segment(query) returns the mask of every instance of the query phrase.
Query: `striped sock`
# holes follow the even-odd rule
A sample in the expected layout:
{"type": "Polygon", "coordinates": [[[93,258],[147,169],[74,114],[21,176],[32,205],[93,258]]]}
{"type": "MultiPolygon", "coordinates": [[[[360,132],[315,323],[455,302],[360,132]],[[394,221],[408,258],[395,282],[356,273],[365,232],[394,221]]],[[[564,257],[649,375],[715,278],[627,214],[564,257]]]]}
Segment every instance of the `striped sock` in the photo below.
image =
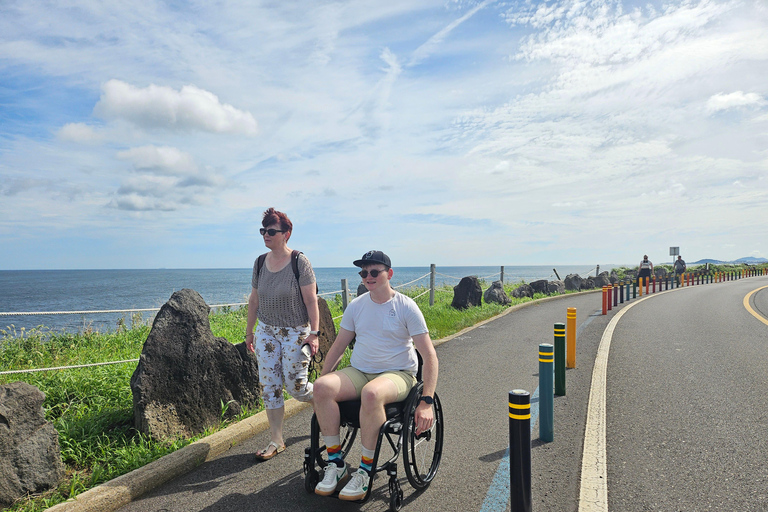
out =
{"type": "Polygon", "coordinates": [[[337,466],[341,467],[344,463],[341,456],[340,435],[334,436],[324,436],[328,458],[328,462],[334,462],[337,466]]]}
{"type": "Polygon", "coordinates": [[[370,450],[361,445],[362,456],[359,468],[364,470],[370,474],[372,470],[373,458],[375,453],[374,450],[370,450]]]}

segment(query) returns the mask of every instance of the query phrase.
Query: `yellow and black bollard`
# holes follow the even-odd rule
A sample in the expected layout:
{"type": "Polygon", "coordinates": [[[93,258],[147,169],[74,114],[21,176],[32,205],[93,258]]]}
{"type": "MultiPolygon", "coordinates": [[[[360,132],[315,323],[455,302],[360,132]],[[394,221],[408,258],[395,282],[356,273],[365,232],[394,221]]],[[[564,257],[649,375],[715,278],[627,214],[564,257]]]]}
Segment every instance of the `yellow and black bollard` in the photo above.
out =
{"type": "Polygon", "coordinates": [[[576,368],[576,337],[577,329],[576,325],[577,315],[577,309],[573,307],[567,308],[566,343],[567,345],[566,368],[576,368]]]}
{"type": "Polygon", "coordinates": [[[520,389],[509,391],[509,450],[511,512],[531,512],[532,508],[531,497],[531,429],[530,424],[531,418],[530,395],[527,391],[520,389]]]}
{"type": "Polygon", "coordinates": [[[555,375],[554,394],[558,396],[566,396],[566,359],[565,354],[566,350],[565,335],[565,323],[554,323],[554,341],[555,375]]]}

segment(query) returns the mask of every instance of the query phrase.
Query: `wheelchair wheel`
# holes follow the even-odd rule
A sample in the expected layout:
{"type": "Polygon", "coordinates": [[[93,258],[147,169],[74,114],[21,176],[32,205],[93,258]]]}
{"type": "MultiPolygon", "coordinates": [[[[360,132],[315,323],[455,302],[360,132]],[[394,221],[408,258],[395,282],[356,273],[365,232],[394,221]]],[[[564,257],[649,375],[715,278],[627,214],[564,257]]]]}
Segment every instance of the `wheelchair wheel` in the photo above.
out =
{"type": "Polygon", "coordinates": [[[316,487],[319,482],[319,473],[316,469],[312,468],[311,470],[307,471],[305,475],[304,485],[306,493],[314,493],[316,487]]]}
{"type": "Polygon", "coordinates": [[[412,486],[416,489],[422,489],[428,486],[435,476],[441,460],[443,444],[443,431],[444,427],[442,405],[436,392],[432,406],[434,417],[434,422],[431,429],[422,433],[417,436],[415,430],[415,411],[417,403],[407,409],[408,413],[404,432],[403,451],[406,475],[412,486]]]}

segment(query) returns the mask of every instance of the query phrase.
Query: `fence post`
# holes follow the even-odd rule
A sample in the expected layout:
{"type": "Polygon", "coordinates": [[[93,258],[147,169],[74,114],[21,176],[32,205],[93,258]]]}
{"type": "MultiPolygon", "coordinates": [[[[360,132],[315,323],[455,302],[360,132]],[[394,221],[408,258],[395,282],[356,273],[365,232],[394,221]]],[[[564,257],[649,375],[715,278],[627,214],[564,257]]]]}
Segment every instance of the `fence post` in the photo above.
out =
{"type": "Polygon", "coordinates": [[[573,307],[569,307],[567,310],[567,319],[566,340],[567,344],[566,357],[566,368],[576,368],[576,337],[577,329],[576,325],[577,315],[577,308],[573,307]]]}
{"type": "Polygon", "coordinates": [[[553,441],[553,417],[554,395],[553,385],[554,383],[554,348],[552,344],[539,344],[539,388],[540,392],[539,405],[539,436],[541,441],[545,442],[549,442],[553,441]]]}
{"type": "Polygon", "coordinates": [[[565,355],[566,351],[565,336],[565,323],[554,323],[554,339],[555,361],[555,385],[554,394],[560,396],[566,396],[566,372],[565,355]]]}
{"type": "Polygon", "coordinates": [[[509,458],[510,470],[510,495],[512,512],[531,512],[531,442],[530,421],[531,417],[530,402],[530,393],[521,389],[516,389],[509,392],[509,438],[510,454],[509,458]]]}
{"type": "Polygon", "coordinates": [[[430,295],[429,302],[430,306],[434,306],[435,288],[435,279],[436,269],[435,264],[430,264],[430,295]]]}
{"type": "Polygon", "coordinates": [[[346,278],[341,279],[342,297],[342,310],[345,311],[350,301],[350,297],[346,278]]]}
{"type": "Polygon", "coordinates": [[[501,266],[500,269],[500,280],[503,288],[504,282],[504,266],[501,266]]]}
{"type": "Polygon", "coordinates": [[[600,267],[599,265],[600,264],[596,265],[596,272],[595,277],[597,277],[599,275],[599,271],[600,267]]]}

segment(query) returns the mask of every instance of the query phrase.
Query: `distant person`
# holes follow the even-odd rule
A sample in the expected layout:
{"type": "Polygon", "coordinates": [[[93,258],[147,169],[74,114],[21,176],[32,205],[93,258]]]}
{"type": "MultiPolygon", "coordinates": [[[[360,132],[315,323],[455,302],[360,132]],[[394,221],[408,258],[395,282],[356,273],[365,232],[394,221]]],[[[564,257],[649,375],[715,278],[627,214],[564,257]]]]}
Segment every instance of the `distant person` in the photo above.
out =
{"type": "Polygon", "coordinates": [[[339,494],[340,499],[350,501],[362,500],[366,495],[370,484],[373,459],[381,425],[386,421],[385,405],[405,399],[415,384],[418,367],[417,349],[423,360],[422,374],[423,392],[415,413],[416,434],[429,430],[435,421],[432,406],[438,373],[438,361],[424,317],[414,300],[394,290],[390,285],[393,274],[390,258],[381,251],[369,251],[352,264],[362,268],[360,274],[369,293],[360,295],[350,303],[344,313],[337,338],[328,352],[322,374],[315,382],[314,408],[327,451],[328,461],[322,481],[317,484],[315,491],[318,495],[329,496],[349,477],[347,466],[340,453],[340,414],[338,402],[361,398],[360,422],[362,456],[359,466],[339,494]],[[347,346],[356,339],[349,366],[335,372],[347,346]]]}
{"type": "Polygon", "coordinates": [[[309,260],[301,253],[292,251],[287,244],[292,232],[293,225],[287,215],[272,208],[264,212],[260,233],[269,252],[259,257],[254,264],[252,279],[252,288],[248,301],[248,310],[246,332],[246,346],[257,356],[262,394],[271,433],[271,441],[266,447],[256,452],[257,460],[265,461],[284,451],[283,427],[284,411],[283,385],[291,396],[302,402],[310,402],[313,397],[313,385],[308,380],[309,359],[319,350],[319,310],[317,300],[316,278],[309,260]],[[294,257],[298,271],[298,279],[294,270],[294,257]],[[254,327],[258,318],[258,325],[254,336],[254,327]],[[302,350],[305,344],[310,350],[302,350]]]}
{"type": "Polygon", "coordinates": [[[677,259],[674,263],[674,271],[678,287],[680,286],[682,279],[682,274],[686,271],[687,267],[685,262],[679,254],[677,259]]]}
{"type": "Polygon", "coordinates": [[[638,280],[638,286],[642,286],[643,282],[648,282],[647,280],[651,275],[653,271],[653,263],[649,260],[647,255],[644,255],[643,259],[640,263],[639,267],[638,280]],[[639,281],[642,279],[644,281],[639,281]]]}

